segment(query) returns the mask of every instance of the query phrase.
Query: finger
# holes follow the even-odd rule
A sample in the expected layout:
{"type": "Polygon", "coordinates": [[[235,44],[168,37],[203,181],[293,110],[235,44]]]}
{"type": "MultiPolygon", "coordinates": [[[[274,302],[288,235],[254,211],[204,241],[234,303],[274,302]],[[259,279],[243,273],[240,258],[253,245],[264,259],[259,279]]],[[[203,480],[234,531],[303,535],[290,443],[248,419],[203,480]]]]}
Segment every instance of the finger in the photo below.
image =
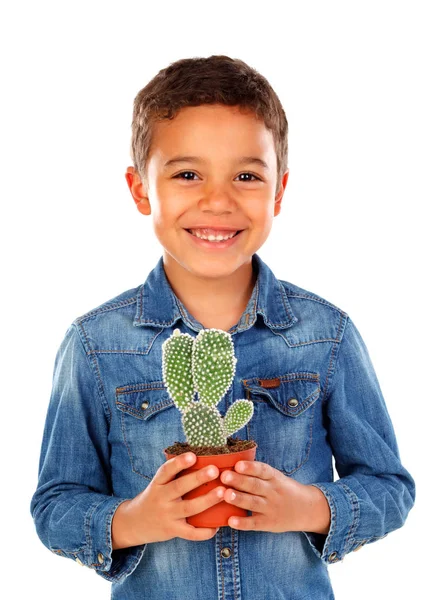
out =
{"type": "Polygon", "coordinates": [[[163,463],[156,473],[152,480],[155,484],[162,485],[166,484],[174,480],[175,476],[181,471],[193,465],[196,460],[196,454],[189,452],[187,452],[170,459],[163,463]]]}
{"type": "Polygon", "coordinates": [[[227,488],[220,486],[203,495],[177,503],[177,507],[176,510],[179,517],[188,517],[199,513],[224,500],[224,495],[227,488]]]}
{"type": "Polygon", "coordinates": [[[240,461],[235,464],[235,471],[238,473],[250,475],[266,480],[270,480],[277,475],[277,471],[269,464],[257,461],[240,461]]]}
{"type": "Polygon", "coordinates": [[[219,528],[198,528],[184,522],[177,529],[177,536],[184,539],[194,541],[204,541],[212,538],[218,532],[219,528]]]}
{"type": "MultiPolygon", "coordinates": [[[[171,500],[175,500],[183,496],[188,492],[202,485],[217,479],[219,475],[219,469],[214,465],[208,465],[210,466],[198,469],[187,474],[178,476],[176,479],[169,483],[167,493],[167,499],[171,500]]],[[[211,489],[216,485],[216,481],[208,488],[211,489]]]]}
{"type": "Polygon", "coordinates": [[[246,475],[241,475],[233,471],[224,471],[220,477],[222,483],[232,488],[260,496],[268,496],[269,483],[257,477],[246,475]]]}
{"type": "Polygon", "coordinates": [[[259,524],[254,516],[248,517],[233,517],[229,517],[228,524],[231,528],[245,531],[250,530],[263,530],[259,524]]]}
{"type": "Polygon", "coordinates": [[[268,504],[266,499],[262,497],[249,494],[245,494],[237,491],[229,489],[224,495],[224,500],[228,503],[241,508],[252,511],[260,513],[265,513],[267,505],[268,504]]]}

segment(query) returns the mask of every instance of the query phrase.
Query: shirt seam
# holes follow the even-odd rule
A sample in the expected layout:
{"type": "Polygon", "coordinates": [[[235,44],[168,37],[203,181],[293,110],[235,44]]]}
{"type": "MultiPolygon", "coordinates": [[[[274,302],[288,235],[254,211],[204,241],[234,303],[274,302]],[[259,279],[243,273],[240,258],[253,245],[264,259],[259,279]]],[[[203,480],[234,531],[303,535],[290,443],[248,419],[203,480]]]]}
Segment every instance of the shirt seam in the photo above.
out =
{"type": "Polygon", "coordinates": [[[88,364],[91,370],[92,374],[99,396],[101,405],[104,411],[105,416],[109,426],[111,425],[112,416],[110,408],[104,393],[104,386],[99,373],[99,367],[95,356],[93,353],[89,353],[85,346],[86,341],[89,350],[90,346],[86,331],[81,322],[77,321],[74,323],[76,330],[78,336],[88,364]],[[84,342],[79,330],[80,328],[84,338],[84,342]],[[90,364],[93,360],[94,365],[90,364]]]}
{"type": "Polygon", "coordinates": [[[333,383],[336,373],[337,369],[337,365],[338,359],[344,338],[345,333],[347,329],[347,325],[350,319],[347,314],[343,319],[341,314],[341,319],[339,323],[337,335],[338,339],[334,346],[331,354],[329,367],[327,373],[326,380],[324,385],[323,398],[325,404],[329,399],[333,383]],[[341,331],[342,329],[342,334],[340,340],[339,337],[341,331]],[[335,356],[332,355],[335,351],[335,356]]]}

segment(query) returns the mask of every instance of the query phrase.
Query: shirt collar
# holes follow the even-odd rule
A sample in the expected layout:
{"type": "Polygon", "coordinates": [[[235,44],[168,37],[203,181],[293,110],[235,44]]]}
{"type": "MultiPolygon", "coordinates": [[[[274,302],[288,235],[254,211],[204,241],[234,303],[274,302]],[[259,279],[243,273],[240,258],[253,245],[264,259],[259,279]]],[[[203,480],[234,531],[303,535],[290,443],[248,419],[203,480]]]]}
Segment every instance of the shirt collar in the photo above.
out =
{"type": "MultiPolygon", "coordinates": [[[[164,270],[163,255],[150,272],[145,282],[139,289],[137,296],[137,305],[136,314],[133,322],[133,326],[172,327],[178,319],[182,319],[189,327],[197,332],[204,328],[187,310],[172,289],[164,270]]],[[[256,282],[247,306],[234,331],[244,330],[253,326],[257,318],[257,314],[261,314],[265,325],[272,329],[283,329],[291,326],[298,321],[292,310],[283,285],[259,256],[255,253],[252,257],[252,266],[257,275],[256,282]]]]}

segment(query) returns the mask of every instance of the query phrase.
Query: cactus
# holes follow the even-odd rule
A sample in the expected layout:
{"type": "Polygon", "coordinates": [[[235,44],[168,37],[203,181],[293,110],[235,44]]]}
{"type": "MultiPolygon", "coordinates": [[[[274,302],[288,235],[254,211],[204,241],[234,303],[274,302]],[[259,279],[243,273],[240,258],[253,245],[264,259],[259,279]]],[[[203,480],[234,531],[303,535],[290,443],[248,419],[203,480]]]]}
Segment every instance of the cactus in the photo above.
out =
{"type": "Polygon", "coordinates": [[[239,399],[228,410],[224,419],[216,407],[230,387],[235,373],[237,360],[234,354],[233,342],[229,333],[219,329],[202,329],[195,338],[186,333],[181,333],[179,329],[175,329],[170,337],[162,345],[162,367],[163,379],[171,399],[182,414],[182,425],[188,443],[191,447],[204,446],[222,447],[227,445],[227,437],[236,432],[247,424],[253,415],[254,407],[250,400],[239,399]],[[194,399],[197,392],[199,400],[194,399]]]}

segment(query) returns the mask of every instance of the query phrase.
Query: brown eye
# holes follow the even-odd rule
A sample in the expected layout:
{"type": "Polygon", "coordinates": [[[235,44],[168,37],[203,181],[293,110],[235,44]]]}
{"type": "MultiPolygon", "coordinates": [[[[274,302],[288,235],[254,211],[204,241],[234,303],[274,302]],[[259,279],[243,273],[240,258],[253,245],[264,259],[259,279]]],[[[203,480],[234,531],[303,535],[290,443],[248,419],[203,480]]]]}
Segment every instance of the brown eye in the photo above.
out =
{"type": "MultiPolygon", "coordinates": [[[[253,177],[255,180],[260,181],[260,179],[258,177],[251,173],[242,173],[237,177],[248,176],[253,177]]],[[[242,181],[247,182],[252,181],[254,180],[248,179],[243,179],[242,181]]]]}
{"type": "Polygon", "coordinates": [[[193,178],[183,177],[186,175],[197,175],[193,172],[189,171],[185,171],[185,172],[180,173],[173,177],[174,178],[181,178],[185,180],[191,181],[195,181],[194,180],[193,178]]]}

